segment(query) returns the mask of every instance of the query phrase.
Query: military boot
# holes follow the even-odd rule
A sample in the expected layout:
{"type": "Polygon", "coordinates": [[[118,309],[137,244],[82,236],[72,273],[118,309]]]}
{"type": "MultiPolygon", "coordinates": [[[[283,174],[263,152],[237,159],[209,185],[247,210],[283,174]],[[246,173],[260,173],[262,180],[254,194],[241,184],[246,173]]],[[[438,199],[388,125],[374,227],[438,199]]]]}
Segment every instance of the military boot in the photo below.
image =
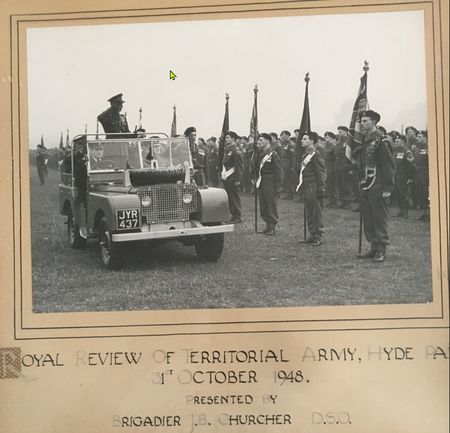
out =
{"type": "Polygon", "coordinates": [[[369,251],[365,253],[361,253],[356,256],[360,259],[373,259],[375,256],[377,252],[377,245],[376,243],[372,243],[369,251]]]}

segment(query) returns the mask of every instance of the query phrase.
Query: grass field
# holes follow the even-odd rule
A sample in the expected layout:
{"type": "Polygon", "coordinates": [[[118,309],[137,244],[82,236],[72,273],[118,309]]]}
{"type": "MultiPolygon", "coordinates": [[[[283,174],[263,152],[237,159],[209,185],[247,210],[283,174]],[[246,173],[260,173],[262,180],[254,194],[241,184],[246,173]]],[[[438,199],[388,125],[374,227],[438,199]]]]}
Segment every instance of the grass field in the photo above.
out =
{"type": "Polygon", "coordinates": [[[102,268],[96,241],[91,240],[84,251],[71,250],[67,242],[65,218],[59,214],[58,195],[59,172],[50,170],[45,186],[39,184],[35,167],[31,167],[32,272],[33,308],[35,312],[140,310],[153,309],[268,307],[334,305],[423,303],[432,301],[430,243],[429,224],[417,221],[418,211],[411,211],[410,220],[392,218],[390,227],[391,243],[385,264],[377,264],[356,259],[359,217],[357,213],[334,209],[324,209],[324,221],[326,228],[323,246],[317,247],[299,244],[303,234],[302,203],[280,200],[279,205],[280,222],[275,236],[269,237],[254,233],[253,196],[242,195],[244,223],[236,227],[236,231],[225,235],[225,249],[218,263],[203,263],[198,260],[194,248],[184,246],[177,242],[168,242],[152,247],[137,247],[129,249],[124,268],[119,271],[108,271],[102,268]]]}

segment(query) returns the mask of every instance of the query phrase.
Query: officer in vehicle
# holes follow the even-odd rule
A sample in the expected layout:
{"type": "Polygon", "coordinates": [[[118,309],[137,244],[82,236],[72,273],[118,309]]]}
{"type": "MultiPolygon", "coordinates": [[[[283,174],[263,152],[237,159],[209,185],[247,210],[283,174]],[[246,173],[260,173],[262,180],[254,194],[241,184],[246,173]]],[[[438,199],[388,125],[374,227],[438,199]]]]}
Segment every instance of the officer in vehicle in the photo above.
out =
{"type": "MultiPolygon", "coordinates": [[[[125,114],[121,114],[124,102],[125,102],[122,97],[124,94],[120,93],[115,95],[108,100],[110,107],[97,116],[97,120],[101,123],[105,133],[107,134],[114,133],[130,133],[130,132],[125,114]]],[[[124,137],[119,135],[115,135],[111,138],[122,138],[124,137]]],[[[124,135],[125,137],[129,137],[128,135],[124,135]]]]}

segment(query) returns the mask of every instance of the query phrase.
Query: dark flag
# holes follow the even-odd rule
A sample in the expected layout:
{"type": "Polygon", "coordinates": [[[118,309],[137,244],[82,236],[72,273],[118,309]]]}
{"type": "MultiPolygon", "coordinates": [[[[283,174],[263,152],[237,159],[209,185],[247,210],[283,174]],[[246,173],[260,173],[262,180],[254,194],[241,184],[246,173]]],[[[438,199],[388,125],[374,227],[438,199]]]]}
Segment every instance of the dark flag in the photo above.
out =
{"type": "Polygon", "coordinates": [[[44,144],[43,134],[42,136],[41,134],[41,142],[40,143],[41,147],[45,147],[44,144]]]}
{"type": "MultiPolygon", "coordinates": [[[[369,69],[368,61],[364,61],[364,68],[363,66],[364,73],[360,80],[360,84],[357,96],[354,104],[353,109],[346,146],[346,157],[353,162],[357,162],[358,166],[360,166],[359,160],[359,154],[362,147],[363,137],[361,131],[361,114],[369,108],[367,93],[367,72],[369,69]]],[[[362,204],[360,207],[359,229],[358,250],[358,254],[361,254],[362,244],[363,219],[362,204]]],[[[362,173],[358,172],[358,180],[362,180],[362,173]]]]}
{"type": "Polygon", "coordinates": [[[177,133],[177,126],[176,109],[176,105],[174,105],[173,108],[173,117],[171,127],[171,131],[170,136],[172,137],[176,137],[177,133]]]}
{"type": "Polygon", "coordinates": [[[218,172],[221,173],[222,169],[222,163],[224,155],[225,141],[225,136],[226,132],[230,130],[229,121],[229,95],[230,94],[226,93],[226,97],[225,112],[222,128],[222,131],[221,136],[219,141],[218,162],[218,172]]]}
{"type": "Polygon", "coordinates": [[[311,132],[311,122],[309,104],[309,96],[308,91],[310,78],[308,72],[304,79],[306,83],[305,87],[305,91],[303,111],[301,122],[299,129],[300,130],[295,149],[295,165],[298,170],[301,164],[302,154],[302,145],[301,141],[304,134],[311,132]]]}
{"type": "Polygon", "coordinates": [[[61,133],[59,145],[59,149],[62,150],[64,147],[63,137],[63,133],[61,130],[61,133]]]}
{"type": "Polygon", "coordinates": [[[360,125],[360,117],[363,112],[369,109],[369,105],[367,95],[367,72],[369,69],[368,61],[365,61],[363,69],[364,73],[360,80],[360,84],[355,102],[353,108],[346,148],[346,155],[348,159],[353,160],[358,152],[360,151],[363,137],[362,136],[360,125]]]}
{"type": "Polygon", "coordinates": [[[250,125],[249,144],[253,143],[255,147],[258,139],[258,120],[257,99],[257,94],[258,90],[257,85],[255,85],[254,92],[254,101],[250,123],[250,125]]]}
{"type": "Polygon", "coordinates": [[[70,144],[69,135],[69,131],[67,128],[66,141],[66,147],[69,148],[70,144]]]}
{"type": "MultiPolygon", "coordinates": [[[[253,157],[256,164],[256,144],[258,140],[259,131],[258,130],[258,121],[257,98],[258,88],[255,84],[254,93],[254,101],[251,118],[250,125],[249,143],[253,142],[253,157]]],[[[258,170],[255,166],[254,180],[255,184],[254,203],[254,218],[255,234],[257,231],[257,216],[258,210],[257,189],[256,185],[258,176],[258,170]]]]}

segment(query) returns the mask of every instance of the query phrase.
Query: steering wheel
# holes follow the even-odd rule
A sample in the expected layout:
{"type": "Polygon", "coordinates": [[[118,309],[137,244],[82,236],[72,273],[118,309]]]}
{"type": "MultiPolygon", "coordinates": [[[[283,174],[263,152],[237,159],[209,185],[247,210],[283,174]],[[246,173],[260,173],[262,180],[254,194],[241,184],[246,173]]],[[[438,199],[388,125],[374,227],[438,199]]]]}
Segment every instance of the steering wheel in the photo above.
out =
{"type": "Polygon", "coordinates": [[[102,160],[94,165],[94,166],[90,168],[94,170],[99,169],[111,169],[116,168],[116,162],[112,160],[102,160]]]}

